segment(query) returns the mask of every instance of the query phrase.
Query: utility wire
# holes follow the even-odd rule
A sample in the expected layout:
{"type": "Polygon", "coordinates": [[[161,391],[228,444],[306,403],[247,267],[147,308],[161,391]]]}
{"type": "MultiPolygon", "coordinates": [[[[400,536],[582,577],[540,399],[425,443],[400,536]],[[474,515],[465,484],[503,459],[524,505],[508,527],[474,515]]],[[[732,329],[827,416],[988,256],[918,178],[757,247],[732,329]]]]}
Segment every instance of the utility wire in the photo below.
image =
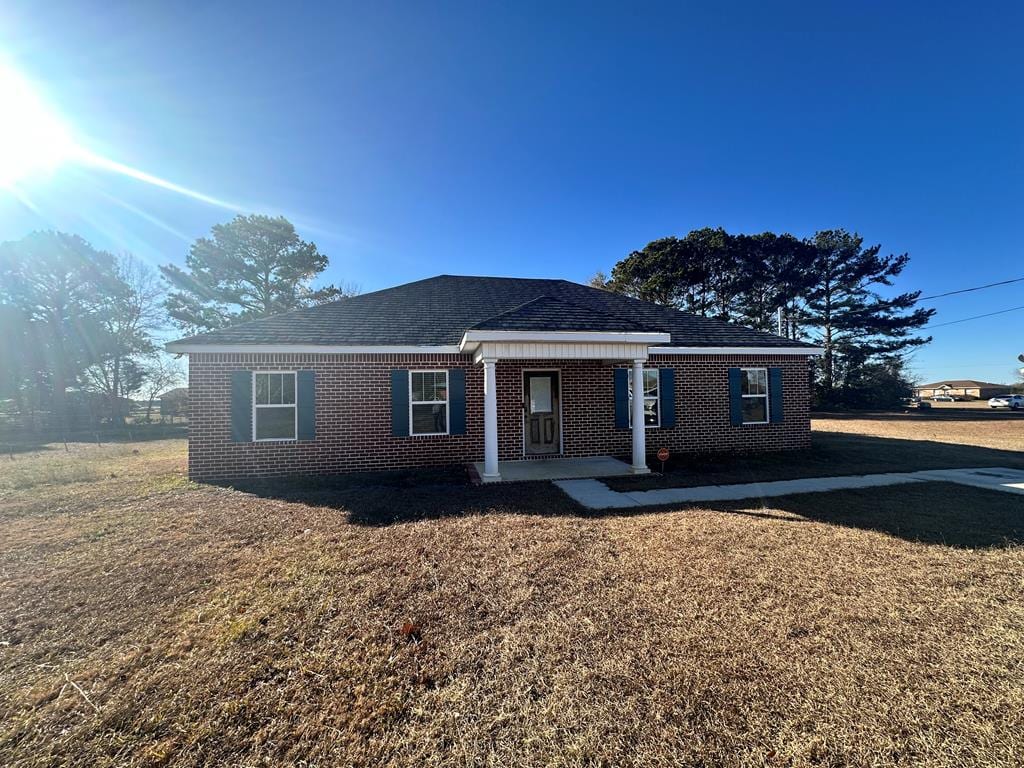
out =
{"type": "MultiPolygon", "coordinates": [[[[924,301],[991,288],[1024,281],[1023,277],[988,284],[980,286],[956,290],[929,296],[919,297],[912,303],[917,304],[924,301]]],[[[925,330],[968,321],[1019,310],[1022,306],[1000,311],[927,326],[920,330],[925,330]]],[[[858,310],[851,310],[848,314],[852,315],[869,313],[878,309],[882,309],[895,305],[892,300],[887,301],[883,300],[875,304],[858,310]]]]}
{"type": "Polygon", "coordinates": [[[989,313],[974,316],[923,327],[921,330],[926,330],[974,320],[1021,310],[1024,310],[1024,305],[1016,307],[989,313]]]}
{"type": "Polygon", "coordinates": [[[1024,281],[1023,277],[997,282],[976,287],[961,289],[924,297],[920,297],[916,300],[919,302],[948,296],[952,295],[965,293],[1024,281]]]}

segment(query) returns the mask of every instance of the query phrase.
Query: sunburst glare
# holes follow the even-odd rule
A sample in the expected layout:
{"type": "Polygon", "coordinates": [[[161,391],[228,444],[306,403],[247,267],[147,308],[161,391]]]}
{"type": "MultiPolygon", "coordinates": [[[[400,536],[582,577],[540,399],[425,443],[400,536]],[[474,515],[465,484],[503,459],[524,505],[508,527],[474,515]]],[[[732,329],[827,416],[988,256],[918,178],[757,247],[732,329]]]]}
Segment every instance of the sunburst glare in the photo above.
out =
{"type": "Polygon", "coordinates": [[[0,66],[0,99],[5,115],[0,122],[0,186],[10,188],[28,177],[54,170],[75,154],[75,146],[67,127],[41,100],[30,85],[13,70],[0,66]]]}
{"type": "Polygon", "coordinates": [[[32,204],[18,189],[19,183],[56,170],[63,165],[72,164],[118,174],[219,207],[238,212],[243,211],[243,206],[191,189],[93,152],[77,143],[68,125],[38,94],[35,88],[14,69],[0,64],[0,102],[6,116],[0,123],[0,188],[6,188],[27,204],[32,204]]]}

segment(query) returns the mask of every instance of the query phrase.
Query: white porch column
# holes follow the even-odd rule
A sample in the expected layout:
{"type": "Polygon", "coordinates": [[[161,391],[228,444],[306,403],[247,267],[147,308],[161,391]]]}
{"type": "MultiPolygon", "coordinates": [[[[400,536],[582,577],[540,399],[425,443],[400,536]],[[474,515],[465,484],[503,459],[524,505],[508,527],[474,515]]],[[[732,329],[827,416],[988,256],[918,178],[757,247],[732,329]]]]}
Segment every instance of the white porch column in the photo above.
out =
{"type": "Polygon", "coordinates": [[[638,474],[649,473],[646,461],[644,406],[643,366],[644,360],[634,358],[632,370],[632,472],[638,474]]]}
{"type": "Polygon", "coordinates": [[[485,456],[483,477],[490,480],[500,479],[498,463],[498,439],[497,406],[495,358],[484,358],[483,362],[484,370],[484,391],[485,399],[484,408],[485,456]]]}

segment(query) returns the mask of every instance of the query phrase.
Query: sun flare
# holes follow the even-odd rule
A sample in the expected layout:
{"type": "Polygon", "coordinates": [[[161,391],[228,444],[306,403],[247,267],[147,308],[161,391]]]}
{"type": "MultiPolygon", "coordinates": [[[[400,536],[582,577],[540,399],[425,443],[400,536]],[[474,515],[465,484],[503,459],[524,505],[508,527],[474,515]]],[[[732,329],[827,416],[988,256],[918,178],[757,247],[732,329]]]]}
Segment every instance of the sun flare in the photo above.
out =
{"type": "Polygon", "coordinates": [[[33,175],[52,171],[76,154],[76,147],[67,128],[55,113],[43,102],[29,83],[11,69],[0,66],[0,102],[4,116],[0,121],[0,187],[11,187],[33,175]]]}

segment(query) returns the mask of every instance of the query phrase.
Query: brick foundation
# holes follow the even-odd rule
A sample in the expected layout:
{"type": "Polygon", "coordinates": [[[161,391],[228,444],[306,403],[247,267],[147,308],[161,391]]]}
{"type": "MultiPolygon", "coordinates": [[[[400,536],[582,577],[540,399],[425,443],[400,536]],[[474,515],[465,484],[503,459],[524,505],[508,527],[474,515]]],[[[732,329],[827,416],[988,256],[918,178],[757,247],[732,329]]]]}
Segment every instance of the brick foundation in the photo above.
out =
{"type": "MultiPolygon", "coordinates": [[[[483,369],[462,355],[242,354],[198,353],[190,355],[189,376],[190,415],[189,475],[198,480],[307,474],[312,475],[464,463],[483,459],[483,369]],[[231,370],[280,370],[313,369],[316,373],[316,440],[307,442],[232,443],[230,418],[231,370]],[[463,368],[466,372],[466,431],[464,435],[392,437],[389,370],[393,368],[463,368]]],[[[806,448],[810,441],[808,360],[799,356],[747,355],[652,356],[648,368],[676,368],[676,426],[670,429],[648,428],[646,442],[649,455],[664,446],[676,452],[765,451],[806,448]],[[728,367],[771,366],[783,368],[784,423],[732,426],[729,419],[728,367]]],[[[523,459],[522,370],[560,370],[563,456],[629,455],[631,431],[615,428],[613,367],[600,361],[540,360],[501,360],[497,363],[499,460],[523,459]]]]}

